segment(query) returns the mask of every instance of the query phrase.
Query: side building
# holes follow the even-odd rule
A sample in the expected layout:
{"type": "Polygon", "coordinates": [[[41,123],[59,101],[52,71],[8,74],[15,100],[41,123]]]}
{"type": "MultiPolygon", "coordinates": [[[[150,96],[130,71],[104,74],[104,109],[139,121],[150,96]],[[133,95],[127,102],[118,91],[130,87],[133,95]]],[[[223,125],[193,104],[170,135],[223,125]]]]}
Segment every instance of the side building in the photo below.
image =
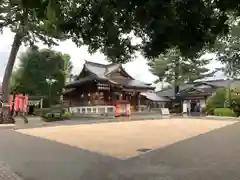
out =
{"type": "MultiPolygon", "coordinates": [[[[220,79],[222,80],[217,80],[205,81],[197,82],[180,86],[178,95],[176,96],[179,96],[182,102],[183,107],[181,108],[182,112],[186,112],[197,113],[201,112],[205,107],[207,98],[213,94],[217,89],[230,87],[231,89],[238,88],[240,87],[240,80],[231,80],[233,81],[226,80],[220,79]]],[[[168,98],[172,100],[172,101],[175,99],[174,94],[174,89],[172,88],[167,88],[169,89],[164,89],[160,91],[156,92],[158,96],[168,98]]]]}
{"type": "MultiPolygon", "coordinates": [[[[87,61],[85,61],[83,68],[78,77],[74,81],[70,81],[65,87],[64,94],[64,102],[68,104],[69,106],[74,108],[81,113],[84,113],[81,111],[96,111],[95,107],[110,108],[116,105],[116,102],[125,102],[131,105],[131,111],[138,111],[140,106],[140,101],[143,97],[148,98],[149,94],[154,94],[154,90],[155,88],[150,85],[135,79],[130,76],[124,69],[121,64],[110,64],[106,65],[87,61]],[[141,93],[144,93],[141,99],[141,93]]],[[[157,102],[160,99],[156,99],[157,102]]]]}

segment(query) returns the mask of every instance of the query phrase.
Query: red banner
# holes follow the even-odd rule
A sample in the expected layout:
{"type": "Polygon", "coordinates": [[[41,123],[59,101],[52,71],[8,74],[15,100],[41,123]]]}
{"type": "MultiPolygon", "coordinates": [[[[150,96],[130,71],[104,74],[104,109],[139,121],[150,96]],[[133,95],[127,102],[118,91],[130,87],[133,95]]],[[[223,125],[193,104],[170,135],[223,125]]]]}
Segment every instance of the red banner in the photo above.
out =
{"type": "Polygon", "coordinates": [[[14,107],[14,111],[17,112],[19,108],[19,95],[17,95],[15,96],[14,107]]]}
{"type": "Polygon", "coordinates": [[[19,108],[21,112],[23,109],[23,100],[24,96],[21,94],[18,95],[19,101],[19,108]]]}
{"type": "Polygon", "coordinates": [[[13,98],[13,95],[10,95],[9,99],[9,103],[10,107],[9,106],[10,110],[9,108],[10,112],[12,112],[13,98]]]}
{"type": "Polygon", "coordinates": [[[24,112],[27,113],[28,109],[28,96],[25,95],[24,102],[24,112]]]}

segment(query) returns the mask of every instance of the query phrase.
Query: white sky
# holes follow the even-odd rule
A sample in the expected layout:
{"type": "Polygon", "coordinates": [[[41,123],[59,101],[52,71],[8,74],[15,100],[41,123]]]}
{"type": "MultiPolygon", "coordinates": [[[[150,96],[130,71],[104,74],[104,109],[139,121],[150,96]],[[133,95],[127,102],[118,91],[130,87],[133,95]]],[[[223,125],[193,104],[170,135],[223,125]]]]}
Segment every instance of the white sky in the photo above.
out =
{"type": "MultiPolygon", "coordinates": [[[[74,74],[78,74],[81,70],[84,62],[84,60],[92,61],[100,63],[107,63],[106,58],[103,54],[99,53],[99,52],[92,55],[89,54],[86,46],[82,46],[81,48],[77,48],[76,45],[69,40],[62,42],[58,44],[60,45],[52,48],[63,53],[67,53],[71,56],[71,60],[74,66],[73,71],[74,74]]],[[[152,75],[149,71],[149,67],[147,65],[146,61],[143,56],[140,55],[140,53],[137,53],[135,59],[125,65],[124,66],[129,74],[134,77],[134,78],[148,83],[152,83],[153,81],[157,79],[156,76],[152,75]]],[[[7,61],[13,40],[14,34],[9,31],[8,29],[4,29],[3,33],[0,37],[0,78],[2,79],[7,61]]],[[[220,63],[216,61],[213,61],[207,66],[212,69],[219,67],[222,65],[220,63]]],[[[221,74],[216,74],[215,78],[219,78],[218,79],[223,77],[224,76],[220,73],[221,74]]],[[[27,48],[23,46],[20,48],[20,52],[24,52],[27,48]]],[[[213,58],[214,56],[215,55],[209,54],[204,57],[207,58],[213,58]]],[[[40,48],[43,48],[45,46],[39,45],[40,48]]],[[[18,63],[18,58],[16,63],[17,65],[18,63]]]]}

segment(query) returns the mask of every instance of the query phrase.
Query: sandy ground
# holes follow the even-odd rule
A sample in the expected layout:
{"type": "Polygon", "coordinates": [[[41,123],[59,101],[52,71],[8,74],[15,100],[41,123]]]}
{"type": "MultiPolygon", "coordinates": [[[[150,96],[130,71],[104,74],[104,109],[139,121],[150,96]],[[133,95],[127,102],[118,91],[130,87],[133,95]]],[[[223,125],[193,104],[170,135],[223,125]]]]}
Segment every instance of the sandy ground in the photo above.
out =
{"type": "Polygon", "coordinates": [[[18,132],[51,140],[96,152],[98,152],[120,158],[125,158],[134,156],[140,154],[138,150],[143,148],[150,149],[160,148],[194,136],[201,134],[235,123],[235,121],[198,120],[184,119],[169,119],[167,120],[159,120],[137,121],[93,124],[88,124],[64,126],[37,128],[21,130],[17,130],[18,132]]]}

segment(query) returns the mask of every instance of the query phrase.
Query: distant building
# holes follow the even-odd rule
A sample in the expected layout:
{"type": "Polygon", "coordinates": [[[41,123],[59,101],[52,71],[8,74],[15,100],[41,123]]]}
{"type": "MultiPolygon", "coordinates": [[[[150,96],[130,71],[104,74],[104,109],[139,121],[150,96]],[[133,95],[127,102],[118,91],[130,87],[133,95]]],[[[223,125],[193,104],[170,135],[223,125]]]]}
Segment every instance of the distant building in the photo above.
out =
{"type": "MultiPolygon", "coordinates": [[[[184,104],[186,104],[188,111],[191,112],[201,111],[201,109],[205,108],[206,101],[209,96],[219,88],[223,88],[231,86],[231,88],[238,87],[240,87],[240,80],[234,80],[230,81],[226,80],[213,80],[209,81],[205,81],[197,82],[189,84],[186,84],[179,87],[179,92],[177,95],[181,100],[184,104]]],[[[173,101],[175,97],[174,96],[174,88],[167,88],[169,89],[164,89],[157,92],[158,96],[165,98],[168,98],[173,101]]]]}

